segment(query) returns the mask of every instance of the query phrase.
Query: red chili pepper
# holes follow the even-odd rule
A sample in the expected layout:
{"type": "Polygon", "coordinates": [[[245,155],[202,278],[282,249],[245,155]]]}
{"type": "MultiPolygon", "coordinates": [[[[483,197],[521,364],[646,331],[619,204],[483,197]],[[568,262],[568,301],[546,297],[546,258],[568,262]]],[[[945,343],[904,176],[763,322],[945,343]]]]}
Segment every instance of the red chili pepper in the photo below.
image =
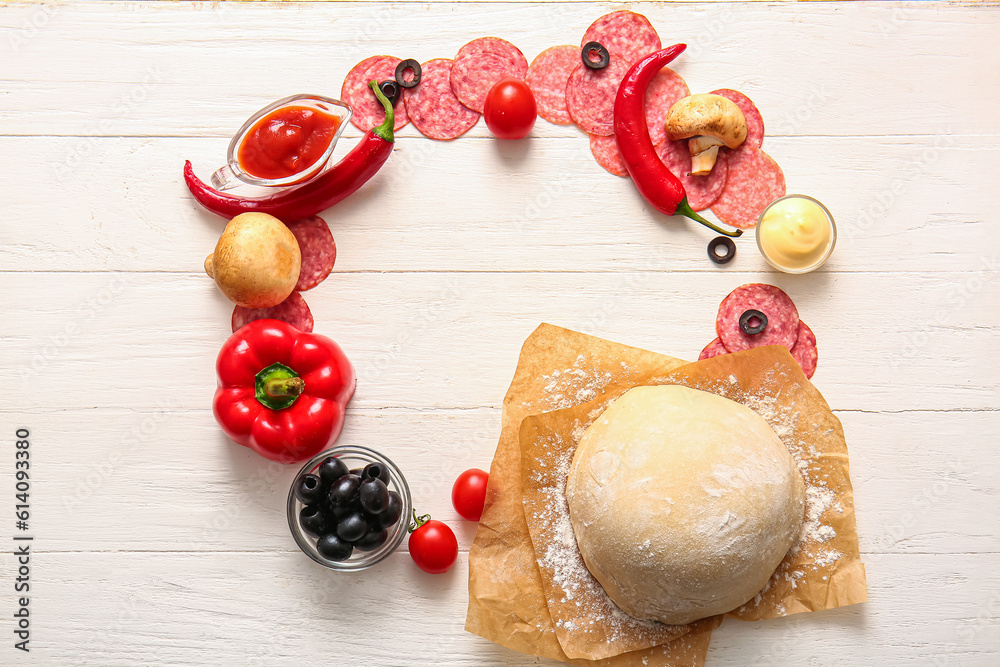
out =
{"type": "Polygon", "coordinates": [[[657,210],[668,215],[682,215],[697,221],[724,236],[739,237],[743,230],[727,231],[706,220],[691,209],[682,183],[667,167],[658,156],[649,133],[645,113],[645,95],[651,81],[658,72],[686,49],[686,44],[678,44],[646,56],[634,64],[626,74],[618,89],[614,110],[614,125],[616,142],[631,177],[641,195],[657,210]]]}
{"type": "Polygon", "coordinates": [[[392,105],[381,91],[376,81],[371,81],[370,85],[386,111],[385,122],[367,132],[357,145],[334,166],[314,179],[301,185],[290,187],[275,194],[262,197],[241,197],[220,192],[200,180],[194,173],[190,161],[185,161],[184,174],[185,182],[195,199],[209,211],[229,219],[245,212],[267,213],[285,221],[291,221],[315,215],[339,202],[357,190],[379,170],[392,152],[394,141],[393,127],[394,114],[392,105]]]}
{"type": "Polygon", "coordinates": [[[220,350],[216,364],[218,384],[213,403],[213,412],[217,421],[228,437],[270,459],[283,463],[290,463],[310,458],[326,448],[336,440],[343,426],[346,406],[354,393],[356,380],[353,367],[341,349],[333,340],[321,335],[302,332],[282,321],[266,319],[253,321],[232,334],[220,350]]]}

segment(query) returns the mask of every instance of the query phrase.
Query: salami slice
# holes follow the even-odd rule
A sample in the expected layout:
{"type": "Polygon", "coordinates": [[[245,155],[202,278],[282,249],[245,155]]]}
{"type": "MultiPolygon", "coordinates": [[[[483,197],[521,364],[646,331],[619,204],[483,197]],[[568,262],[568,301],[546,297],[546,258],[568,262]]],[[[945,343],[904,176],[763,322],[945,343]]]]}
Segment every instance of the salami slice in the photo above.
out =
{"type": "Polygon", "coordinates": [[[336,248],[334,239],[327,223],[318,215],[288,223],[287,227],[297,239],[301,255],[301,267],[298,281],[295,287],[295,291],[306,291],[313,288],[325,280],[333,269],[336,257],[336,248]]]}
{"type": "Polygon", "coordinates": [[[614,135],[614,106],[618,88],[630,67],[629,62],[613,58],[608,66],[599,70],[592,70],[581,63],[576,66],[571,74],[567,83],[566,96],[567,108],[571,117],[578,126],[587,133],[606,136],[614,135]]]}
{"type": "Polygon", "coordinates": [[[260,309],[248,309],[237,305],[233,312],[231,325],[233,333],[250,322],[262,319],[275,319],[283,321],[305,332],[312,332],[314,324],[313,316],[306,302],[298,292],[293,292],[286,300],[273,307],[260,309]]]}
{"type": "Polygon", "coordinates": [[[479,120],[481,114],[461,104],[451,88],[450,78],[454,60],[446,59],[433,59],[421,65],[421,79],[417,87],[403,90],[403,97],[409,118],[418,131],[432,139],[449,140],[459,137],[473,127],[479,120]]]}
{"type": "Polygon", "coordinates": [[[656,151],[662,161],[680,180],[685,189],[689,204],[694,211],[704,210],[712,206],[722,192],[727,182],[728,166],[728,158],[724,153],[720,153],[711,172],[705,175],[691,175],[691,159],[687,139],[672,141],[668,139],[656,145],[656,151]]]}
{"type": "Polygon", "coordinates": [[[535,57],[529,66],[525,80],[531,89],[536,101],[538,115],[553,124],[566,125],[574,123],[566,107],[566,90],[569,77],[576,65],[581,63],[580,49],[571,45],[563,45],[548,48],[535,57]]]}
{"type": "MultiPolygon", "coordinates": [[[[357,128],[366,131],[385,121],[385,111],[369,87],[369,81],[374,79],[380,82],[394,78],[395,69],[401,60],[392,56],[372,56],[358,63],[348,74],[342,86],[341,99],[351,105],[354,113],[351,121],[357,128]]],[[[394,106],[394,130],[398,130],[409,122],[404,104],[401,99],[394,106]]]]}
{"type": "Polygon", "coordinates": [[[620,10],[600,17],[587,29],[580,44],[581,48],[589,42],[596,41],[606,48],[610,54],[612,63],[617,59],[633,63],[648,54],[660,50],[661,46],[660,38],[645,16],[626,10],[620,10]]]}
{"type": "Polygon", "coordinates": [[[798,332],[796,342],[790,351],[792,356],[799,364],[807,378],[811,378],[815,372],[818,361],[817,341],[815,335],[812,331],[805,323],[800,320],[798,324],[798,332]]]}
{"type": "Polygon", "coordinates": [[[675,102],[691,94],[686,83],[680,75],[668,68],[663,68],[652,80],[645,96],[646,119],[650,135],[655,145],[667,140],[665,125],[665,117],[675,102]]]}
{"type": "Polygon", "coordinates": [[[772,158],[758,148],[741,148],[728,154],[728,173],[723,190],[710,208],[722,222],[743,229],[755,227],[758,219],[764,208],[774,200],[786,194],[786,185],[782,170],[772,158]]]}
{"type": "Polygon", "coordinates": [[[747,123],[747,137],[740,148],[746,147],[757,148],[761,146],[764,135],[764,125],[762,117],[758,109],[750,99],[738,91],[730,89],[720,89],[711,92],[711,94],[723,96],[732,101],[742,110],[747,123]]]}
{"type": "Polygon", "coordinates": [[[454,61],[450,76],[451,86],[457,98],[463,105],[480,113],[484,112],[484,104],[487,93],[496,82],[509,76],[524,80],[528,69],[528,63],[522,52],[508,41],[495,37],[484,37],[472,41],[461,47],[454,61]]]}
{"type": "Polygon", "coordinates": [[[622,177],[629,177],[628,171],[618,147],[615,136],[590,135],[590,149],[596,160],[599,165],[611,174],[622,177]]]}
{"type": "Polygon", "coordinates": [[[728,352],[736,352],[769,345],[782,345],[790,350],[797,340],[799,328],[799,317],[795,305],[785,292],[775,286],[757,283],[751,283],[739,287],[729,294],[720,305],[716,325],[717,334],[728,352]],[[751,309],[759,311],[767,317],[766,328],[760,333],[753,335],[747,335],[740,329],[740,318],[744,312],[751,309]]]}
{"type": "Polygon", "coordinates": [[[716,338],[703,349],[699,356],[699,360],[707,359],[724,354],[728,354],[728,351],[722,343],[720,339],[716,338]]]}

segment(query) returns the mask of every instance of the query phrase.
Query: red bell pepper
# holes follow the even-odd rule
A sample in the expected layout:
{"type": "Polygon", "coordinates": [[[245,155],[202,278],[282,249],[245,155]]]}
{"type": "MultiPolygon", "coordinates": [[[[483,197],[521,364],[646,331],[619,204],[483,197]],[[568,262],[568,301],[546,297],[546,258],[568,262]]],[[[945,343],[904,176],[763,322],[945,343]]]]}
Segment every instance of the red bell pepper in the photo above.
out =
{"type": "Polygon", "coordinates": [[[355,391],[356,381],[354,369],[342,350],[333,340],[321,335],[302,332],[279,320],[265,319],[251,322],[238,330],[225,342],[219,353],[216,365],[218,384],[213,403],[213,412],[217,421],[228,437],[270,459],[283,463],[290,463],[308,459],[331,445],[339,435],[343,425],[346,406],[355,391]]]}

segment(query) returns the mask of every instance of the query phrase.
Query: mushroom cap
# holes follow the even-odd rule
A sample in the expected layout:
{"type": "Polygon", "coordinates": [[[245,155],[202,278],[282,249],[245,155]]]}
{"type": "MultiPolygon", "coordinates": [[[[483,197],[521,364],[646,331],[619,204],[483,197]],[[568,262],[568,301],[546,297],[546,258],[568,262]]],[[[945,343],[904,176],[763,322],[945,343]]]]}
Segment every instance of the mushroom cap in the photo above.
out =
{"type": "Polygon", "coordinates": [[[739,107],[729,99],[719,95],[707,94],[695,94],[678,100],[671,108],[666,116],[665,125],[667,133],[671,139],[675,140],[698,136],[713,136],[719,139],[730,149],[738,148],[745,140],[747,135],[747,125],[745,117],[739,107]]]}

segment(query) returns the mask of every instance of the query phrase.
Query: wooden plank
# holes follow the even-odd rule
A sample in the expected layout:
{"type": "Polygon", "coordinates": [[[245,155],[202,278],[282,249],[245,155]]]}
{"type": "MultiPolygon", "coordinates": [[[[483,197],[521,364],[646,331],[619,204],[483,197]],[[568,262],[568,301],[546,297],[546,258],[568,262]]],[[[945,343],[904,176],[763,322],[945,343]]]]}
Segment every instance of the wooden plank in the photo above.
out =
{"type": "MultiPolygon", "coordinates": [[[[715,336],[716,305],[734,286],[762,278],[753,274],[721,272],[681,276],[669,273],[589,274],[448,274],[424,273],[339,275],[307,295],[319,331],[337,340],[353,360],[360,383],[354,402],[359,407],[497,407],[510,380],[522,342],[539,323],[547,322],[692,360],[715,336]]],[[[8,399],[7,409],[30,409],[37,406],[156,408],[166,401],[183,408],[203,408],[215,380],[213,360],[230,331],[231,306],[206,276],[153,273],[0,273],[8,310],[0,348],[8,362],[0,371],[2,381],[17,382],[21,390],[8,399]]],[[[995,409],[1000,380],[995,352],[1000,296],[971,274],[860,274],[766,277],[789,292],[819,340],[820,367],[814,380],[831,404],[844,410],[995,409]]]]}
{"type": "MultiPolygon", "coordinates": [[[[35,448],[31,527],[44,551],[295,551],[285,519],[285,499],[298,467],[273,464],[224,438],[208,409],[177,411],[166,407],[161,411],[111,409],[89,410],[52,410],[2,415],[9,429],[29,427],[35,448]]],[[[937,553],[1000,552],[1000,520],[992,513],[963,511],[959,508],[990,507],[1000,482],[1000,466],[992,454],[1000,433],[1000,411],[963,412],[840,413],[848,439],[863,553],[937,553]],[[965,434],[959,447],[954,435],[965,434]]],[[[452,525],[465,552],[474,536],[473,525],[458,518],[451,505],[449,489],[461,471],[474,466],[488,470],[496,447],[501,415],[497,409],[455,410],[350,409],[340,443],[372,446],[391,458],[406,474],[416,508],[452,525]]],[[[0,481],[13,488],[13,468],[0,469],[0,481]]]]}
{"type": "MultiPolygon", "coordinates": [[[[231,136],[251,111],[290,93],[311,91],[337,94],[349,68],[369,55],[388,52],[421,60],[453,56],[465,42],[487,33],[515,41],[529,59],[551,44],[577,43],[587,26],[610,7],[588,3],[479,4],[423,3],[238,4],[231,3],[99,3],[5,6],[0,23],[11,56],[5,61],[0,102],[5,134],[231,136]]],[[[817,3],[804,10],[791,3],[649,3],[640,8],[659,30],[664,43],[685,39],[691,49],[677,67],[697,92],[733,86],[757,101],[774,136],[823,135],[996,134],[997,128],[980,104],[966,103],[997,90],[1000,82],[1000,52],[979,47],[993,40],[998,7],[960,8],[937,4],[817,3]]],[[[571,130],[541,125],[539,132],[564,135],[571,130]]]]}
{"type": "MultiPolygon", "coordinates": [[[[689,220],[652,213],[629,181],[609,175],[595,163],[584,136],[538,139],[516,146],[467,137],[450,143],[404,138],[380,174],[356,194],[326,213],[339,247],[337,272],[384,271],[649,271],[768,272],[751,232],[739,240],[737,258],[723,269],[709,262],[705,248],[714,233],[689,220]]],[[[201,210],[181,182],[182,161],[190,158],[203,179],[225,159],[225,142],[217,139],[2,138],[0,151],[19,166],[19,181],[33,186],[7,189],[4,212],[10,221],[0,253],[3,270],[200,272],[205,255],[212,251],[226,221],[201,210]]],[[[952,271],[983,272],[1000,270],[1000,254],[993,243],[994,199],[991,192],[993,174],[1000,170],[1000,137],[961,136],[880,138],[769,138],[766,146],[786,171],[789,191],[811,194],[823,200],[837,218],[840,234],[834,257],[816,275],[847,271],[931,272],[952,271]]]]}
{"type": "MultiPolygon", "coordinates": [[[[83,661],[114,667],[179,664],[286,664],[326,656],[334,664],[380,665],[425,664],[456,666],[559,664],[514,653],[463,631],[466,600],[466,558],[446,575],[423,575],[401,552],[366,573],[331,573],[296,553],[244,553],[216,554],[119,552],[35,555],[46,568],[32,600],[33,655],[51,665],[83,661]]],[[[996,663],[1000,577],[995,554],[960,554],[943,558],[937,555],[877,555],[866,558],[870,589],[870,602],[834,610],[751,623],[727,621],[713,635],[708,665],[863,665],[876,655],[890,664],[992,665],[996,663]]]]}

